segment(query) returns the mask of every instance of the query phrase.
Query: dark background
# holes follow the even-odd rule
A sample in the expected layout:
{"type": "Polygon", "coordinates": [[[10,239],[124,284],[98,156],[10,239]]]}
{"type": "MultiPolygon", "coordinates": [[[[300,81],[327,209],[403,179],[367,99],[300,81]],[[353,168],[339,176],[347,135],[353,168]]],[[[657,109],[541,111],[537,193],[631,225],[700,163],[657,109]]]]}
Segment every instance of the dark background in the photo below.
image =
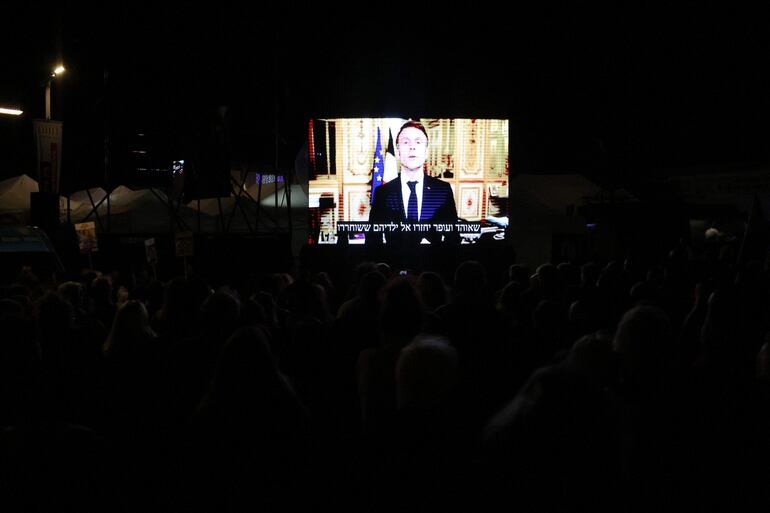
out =
{"type": "Polygon", "coordinates": [[[0,85],[0,103],[22,107],[25,116],[0,119],[0,172],[4,178],[35,169],[31,119],[43,116],[44,78],[60,58],[68,72],[53,85],[53,118],[64,122],[62,187],[74,190],[90,184],[129,182],[134,165],[130,152],[142,132],[157,161],[188,157],[211,144],[212,129],[224,137],[232,168],[259,170],[291,168],[305,138],[310,117],[356,116],[467,117],[508,117],[512,123],[511,172],[539,173],[580,172],[610,187],[639,187],[671,174],[729,170],[767,164],[770,156],[768,117],[770,113],[770,44],[764,16],[735,8],[706,8],[693,2],[656,11],[645,6],[601,8],[583,3],[536,8],[514,8],[510,15],[483,5],[461,6],[449,12],[406,4],[378,4],[380,11],[326,6],[273,14],[273,7],[235,7],[215,3],[198,8],[119,1],[98,9],[62,4],[27,3],[10,9],[9,24],[0,34],[3,57],[0,85]],[[219,106],[226,106],[225,116],[216,117],[219,106]]]}

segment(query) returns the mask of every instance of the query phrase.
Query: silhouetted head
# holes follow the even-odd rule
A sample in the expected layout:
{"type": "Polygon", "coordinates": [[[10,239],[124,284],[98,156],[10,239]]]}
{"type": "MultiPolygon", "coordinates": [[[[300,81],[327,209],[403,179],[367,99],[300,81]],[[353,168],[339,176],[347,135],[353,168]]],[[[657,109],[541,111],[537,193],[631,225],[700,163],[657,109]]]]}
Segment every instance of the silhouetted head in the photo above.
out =
{"type": "Polygon", "coordinates": [[[558,302],[547,300],[541,300],[533,311],[533,325],[536,330],[550,330],[564,325],[566,319],[563,307],[558,302]]]}
{"type": "Polygon", "coordinates": [[[593,262],[588,262],[581,267],[581,285],[584,287],[591,287],[596,286],[600,272],[599,266],[593,262]]]}
{"type": "Polygon", "coordinates": [[[432,336],[419,336],[401,350],[396,369],[397,404],[399,409],[406,408],[429,409],[446,402],[450,397],[458,382],[458,357],[456,351],[445,338],[432,336]]]}
{"type": "Polygon", "coordinates": [[[384,276],[386,280],[391,278],[393,274],[393,272],[391,268],[387,263],[381,262],[376,264],[375,268],[379,272],[384,276]]]}
{"type": "Polygon", "coordinates": [[[365,302],[369,304],[376,304],[379,300],[379,294],[386,282],[385,278],[377,271],[372,271],[364,275],[359,284],[357,294],[365,302]]]}
{"type": "Polygon", "coordinates": [[[397,339],[403,343],[408,343],[419,332],[422,322],[422,313],[423,307],[416,291],[409,280],[405,278],[398,278],[386,286],[381,313],[381,324],[383,333],[388,337],[397,339]]]}
{"type": "Polygon", "coordinates": [[[637,306],[625,313],[618,326],[613,343],[614,350],[619,356],[621,367],[621,372],[625,380],[641,385],[661,377],[666,358],[671,349],[672,339],[671,324],[666,314],[660,309],[650,306],[637,306]]]}
{"type": "Polygon", "coordinates": [[[63,299],[58,293],[52,292],[48,292],[37,301],[36,306],[36,315],[38,328],[39,332],[55,336],[62,336],[73,324],[74,311],[72,305],[63,299]]]}
{"type": "Polygon", "coordinates": [[[166,286],[164,293],[164,300],[163,305],[160,311],[160,315],[167,320],[176,320],[188,315],[194,314],[195,310],[193,306],[193,297],[190,290],[188,280],[183,277],[178,277],[171,280],[166,286]]]}
{"type": "Polygon", "coordinates": [[[529,276],[531,275],[531,271],[526,267],[520,264],[513,264],[509,267],[508,274],[509,281],[515,281],[519,283],[525,287],[525,288],[529,286],[529,276]]]}
{"type": "Polygon", "coordinates": [[[549,263],[546,263],[539,266],[536,271],[536,274],[538,282],[543,289],[547,291],[554,291],[558,285],[558,273],[556,267],[549,263]]]}
{"type": "Polygon", "coordinates": [[[738,320],[740,306],[736,291],[730,288],[716,290],[709,296],[706,316],[702,325],[700,334],[701,350],[700,357],[713,364],[724,366],[733,366],[740,363],[743,341],[736,337],[741,327],[738,320]]]}
{"type": "Polygon", "coordinates": [[[459,295],[477,295],[482,293],[486,287],[486,273],[484,267],[480,262],[474,261],[465,261],[457,267],[454,277],[454,281],[455,293],[459,295]]]}
{"type": "Polygon", "coordinates": [[[209,390],[200,403],[199,412],[229,429],[223,435],[237,438],[244,436],[262,443],[266,443],[264,456],[276,448],[280,441],[297,433],[304,423],[306,413],[290,385],[278,368],[274,357],[270,350],[267,336],[263,329],[256,327],[246,327],[238,330],[227,340],[217,360],[209,390]]]}
{"type": "Polygon", "coordinates": [[[148,313],[143,303],[136,300],[129,300],[118,309],[109,335],[103,347],[104,354],[109,357],[132,351],[144,342],[155,337],[155,332],[150,328],[148,313]]]}
{"type": "Polygon", "coordinates": [[[329,311],[328,302],[325,289],[320,285],[303,280],[298,280],[287,287],[284,293],[285,307],[295,316],[311,316],[323,323],[327,322],[331,320],[331,315],[329,311]]]}
{"type": "Polygon", "coordinates": [[[447,300],[446,288],[443,280],[439,274],[432,272],[424,272],[418,277],[417,287],[423,303],[428,311],[432,311],[445,304],[447,300]]]}
{"type": "Polygon", "coordinates": [[[240,304],[239,300],[229,293],[223,292],[216,292],[208,296],[201,307],[201,317],[203,328],[208,334],[217,338],[219,343],[223,343],[239,326],[240,318],[240,304]]]}
{"type": "Polygon", "coordinates": [[[68,281],[59,285],[57,292],[69,303],[74,307],[81,307],[83,303],[85,293],[85,289],[81,283],[73,281],[68,281]]]}
{"type": "Polygon", "coordinates": [[[572,364],[600,381],[604,383],[608,383],[613,379],[616,368],[616,361],[612,346],[612,339],[610,334],[603,332],[597,332],[580,337],[573,345],[571,350],[569,359],[572,364]]]}
{"type": "Polygon", "coordinates": [[[499,294],[497,306],[498,310],[509,312],[513,312],[519,304],[519,300],[522,293],[525,289],[524,285],[517,281],[510,281],[499,294]]]}
{"type": "Polygon", "coordinates": [[[657,291],[649,282],[638,282],[630,289],[630,299],[635,304],[649,304],[655,302],[657,299],[657,291]]]}
{"type": "Polygon", "coordinates": [[[324,290],[328,299],[330,297],[334,295],[334,286],[331,278],[328,273],[324,272],[320,272],[315,275],[313,279],[313,283],[320,285],[324,290]]]}
{"type": "Polygon", "coordinates": [[[101,276],[94,279],[91,286],[90,293],[95,303],[102,305],[112,304],[111,291],[112,293],[112,285],[111,280],[107,277],[101,276]]]}
{"type": "Polygon", "coordinates": [[[270,350],[268,338],[262,328],[252,326],[239,329],[226,342],[218,359],[212,382],[212,392],[220,398],[247,398],[251,401],[255,396],[264,397],[284,386],[274,358],[270,350]]]}
{"type": "Polygon", "coordinates": [[[577,268],[569,262],[560,262],[557,267],[557,272],[559,281],[562,286],[578,286],[580,277],[577,268]]]}

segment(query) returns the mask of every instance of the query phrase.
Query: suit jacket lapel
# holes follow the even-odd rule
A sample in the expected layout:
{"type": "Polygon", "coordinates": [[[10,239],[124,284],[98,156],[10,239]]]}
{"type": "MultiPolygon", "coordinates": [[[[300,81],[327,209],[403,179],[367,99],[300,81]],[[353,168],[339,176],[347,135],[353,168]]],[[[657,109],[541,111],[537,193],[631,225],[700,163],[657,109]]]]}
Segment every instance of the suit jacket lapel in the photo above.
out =
{"type": "Polygon", "coordinates": [[[404,210],[404,205],[402,197],[401,180],[400,174],[396,179],[388,183],[393,183],[393,190],[391,194],[391,200],[397,204],[397,209],[400,213],[400,220],[406,220],[406,214],[404,210]]]}
{"type": "Polygon", "coordinates": [[[421,211],[420,215],[420,219],[429,219],[433,216],[436,204],[435,197],[437,192],[431,181],[429,176],[426,174],[423,180],[423,190],[421,211]]]}

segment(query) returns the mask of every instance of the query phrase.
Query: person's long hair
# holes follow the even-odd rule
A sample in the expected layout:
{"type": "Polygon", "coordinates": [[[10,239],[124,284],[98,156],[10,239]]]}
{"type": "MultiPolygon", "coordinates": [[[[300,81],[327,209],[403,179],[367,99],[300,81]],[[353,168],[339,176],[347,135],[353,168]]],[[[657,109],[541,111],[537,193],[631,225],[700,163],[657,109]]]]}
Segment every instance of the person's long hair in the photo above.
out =
{"type": "Polygon", "coordinates": [[[140,344],[155,337],[155,333],[150,327],[148,313],[143,303],[136,300],[129,300],[121,306],[117,312],[110,332],[103,346],[103,353],[108,358],[130,352],[140,344]]]}
{"type": "Polygon", "coordinates": [[[256,422],[269,431],[274,431],[280,425],[279,431],[296,431],[306,420],[307,414],[286,377],[279,370],[274,357],[271,353],[267,336],[264,328],[252,326],[239,329],[229,339],[219,356],[209,389],[200,402],[197,413],[200,417],[214,419],[250,430],[256,427],[249,422],[256,422]]]}

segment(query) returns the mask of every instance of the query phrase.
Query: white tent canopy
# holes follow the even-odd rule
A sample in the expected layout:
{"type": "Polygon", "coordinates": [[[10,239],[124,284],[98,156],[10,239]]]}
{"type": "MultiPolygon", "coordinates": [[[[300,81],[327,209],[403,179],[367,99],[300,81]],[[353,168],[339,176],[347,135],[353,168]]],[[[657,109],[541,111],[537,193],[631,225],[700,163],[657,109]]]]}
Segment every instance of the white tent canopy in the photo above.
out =
{"type": "Polygon", "coordinates": [[[22,175],[10,178],[0,182],[0,207],[4,213],[27,211],[30,207],[30,193],[39,191],[38,183],[34,180],[26,175],[22,175]]]}
{"type": "MultiPolygon", "coordinates": [[[[0,181],[0,216],[2,216],[7,224],[26,224],[29,219],[30,201],[31,203],[30,195],[39,191],[38,183],[33,179],[26,175],[20,175],[0,181]]],[[[67,202],[66,198],[60,196],[60,211],[65,211],[67,202]]],[[[71,208],[80,208],[80,202],[73,199],[70,203],[71,208]]]]}

